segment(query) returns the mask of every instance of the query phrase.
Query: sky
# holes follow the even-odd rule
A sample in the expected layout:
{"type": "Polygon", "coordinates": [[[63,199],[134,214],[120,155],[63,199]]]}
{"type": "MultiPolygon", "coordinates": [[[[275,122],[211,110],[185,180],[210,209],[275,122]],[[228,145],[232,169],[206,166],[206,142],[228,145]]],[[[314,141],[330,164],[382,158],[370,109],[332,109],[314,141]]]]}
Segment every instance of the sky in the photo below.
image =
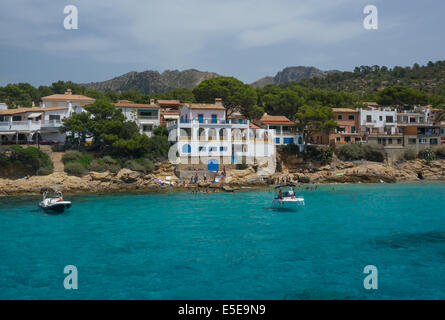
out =
{"type": "Polygon", "coordinates": [[[35,86],[46,85],[59,80],[81,83],[103,81],[131,71],[158,70],[184,70],[192,68],[235,77],[247,83],[253,82],[265,76],[273,76],[287,66],[314,66],[323,70],[351,70],[360,65],[412,66],[415,62],[424,65],[429,61],[445,60],[445,44],[443,40],[445,1],[429,0],[222,0],[52,0],[0,0],[0,86],[10,83],[28,82],[35,86]],[[366,30],[362,22],[367,15],[363,12],[366,5],[374,5],[378,10],[378,30],[366,30]],[[64,8],[69,4],[78,8],[78,30],[64,29],[64,8]]]}

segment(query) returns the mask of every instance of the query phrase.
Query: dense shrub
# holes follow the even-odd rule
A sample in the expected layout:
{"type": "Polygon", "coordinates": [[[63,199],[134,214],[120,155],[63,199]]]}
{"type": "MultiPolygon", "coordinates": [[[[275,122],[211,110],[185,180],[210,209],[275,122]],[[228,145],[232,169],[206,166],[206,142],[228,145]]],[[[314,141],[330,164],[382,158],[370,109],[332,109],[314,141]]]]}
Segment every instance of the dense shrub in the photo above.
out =
{"type": "Polygon", "coordinates": [[[359,160],[364,158],[364,152],[361,144],[357,143],[352,143],[350,144],[346,144],[341,146],[337,148],[337,154],[340,159],[346,161],[350,161],[359,160]]]}
{"type": "Polygon", "coordinates": [[[441,147],[437,149],[436,148],[435,154],[436,152],[436,156],[439,158],[443,158],[441,159],[445,158],[445,147],[441,147]]]}
{"type": "Polygon", "coordinates": [[[108,170],[108,167],[102,159],[95,159],[90,163],[89,168],[90,171],[100,172],[104,172],[108,170]]]}
{"type": "Polygon", "coordinates": [[[80,159],[81,153],[78,151],[70,150],[68,151],[67,151],[63,154],[62,159],[63,163],[65,164],[72,161],[77,161],[80,159]]]}
{"type": "Polygon", "coordinates": [[[65,165],[71,162],[75,162],[81,164],[84,168],[88,168],[90,164],[93,159],[93,157],[89,154],[82,152],[72,150],[68,150],[70,151],[65,152],[62,158],[62,160],[65,165]]]}
{"type": "Polygon", "coordinates": [[[127,160],[125,163],[125,168],[127,168],[131,170],[141,172],[145,172],[145,168],[140,164],[134,160],[127,160]]]}
{"type": "Polygon", "coordinates": [[[405,160],[415,160],[417,157],[417,153],[412,149],[408,149],[403,153],[402,158],[405,160]]]}
{"type": "Polygon", "coordinates": [[[36,173],[36,175],[41,176],[43,176],[48,175],[53,173],[53,166],[45,166],[40,168],[39,168],[36,173]]]}
{"type": "Polygon", "coordinates": [[[81,163],[72,161],[66,164],[64,169],[67,174],[81,177],[82,176],[88,171],[86,169],[81,163]]]}
{"type": "Polygon", "coordinates": [[[430,147],[427,148],[422,150],[421,150],[418,155],[419,158],[426,160],[427,165],[428,164],[432,161],[436,159],[436,154],[432,148],[430,147]]]}
{"type": "Polygon", "coordinates": [[[10,159],[6,154],[2,152],[1,154],[0,152],[0,166],[5,166],[11,163],[10,159]]]}
{"type": "Polygon", "coordinates": [[[380,145],[364,144],[366,145],[362,145],[364,159],[369,160],[367,161],[383,162],[385,158],[385,152],[382,146],[380,145]]]}
{"type": "Polygon", "coordinates": [[[154,168],[154,164],[150,159],[144,158],[138,158],[140,159],[135,159],[136,162],[144,168],[144,172],[146,173],[150,173],[154,168]]]}
{"type": "Polygon", "coordinates": [[[346,161],[352,161],[366,159],[364,160],[379,162],[383,162],[385,158],[385,152],[382,146],[378,145],[374,145],[357,143],[350,143],[352,144],[347,144],[340,146],[337,150],[337,154],[340,159],[346,161]]]}
{"type": "Polygon", "coordinates": [[[331,147],[325,146],[327,147],[318,148],[314,154],[315,159],[321,163],[323,165],[330,164],[332,161],[333,154],[333,150],[331,147]]]}
{"type": "Polygon", "coordinates": [[[290,144],[288,144],[282,147],[283,152],[284,152],[290,155],[297,155],[299,152],[299,148],[296,144],[292,143],[290,144]]]}
{"type": "Polygon", "coordinates": [[[0,162],[7,164],[12,164],[16,166],[21,169],[25,170],[29,174],[37,174],[42,175],[51,174],[53,171],[53,164],[48,154],[44,152],[39,149],[32,147],[23,148],[23,147],[18,145],[14,145],[9,148],[9,157],[7,154],[3,154],[0,158],[0,162]]]}

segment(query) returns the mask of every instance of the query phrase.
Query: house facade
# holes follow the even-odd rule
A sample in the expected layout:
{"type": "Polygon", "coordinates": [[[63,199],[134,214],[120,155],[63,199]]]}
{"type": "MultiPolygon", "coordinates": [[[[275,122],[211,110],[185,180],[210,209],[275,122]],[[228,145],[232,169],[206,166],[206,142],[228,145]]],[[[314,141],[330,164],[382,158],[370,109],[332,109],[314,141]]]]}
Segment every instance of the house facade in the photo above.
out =
{"type": "Polygon", "coordinates": [[[0,138],[2,143],[29,143],[38,141],[44,143],[64,143],[66,135],[58,131],[62,124],[62,120],[74,113],[82,112],[84,106],[96,100],[82,95],[73,95],[69,88],[64,94],[56,94],[48,96],[42,98],[42,102],[39,107],[8,109],[0,109],[0,138]]]}
{"type": "Polygon", "coordinates": [[[180,119],[176,121],[169,121],[166,126],[170,133],[170,140],[175,143],[177,152],[179,156],[179,163],[200,165],[209,168],[218,168],[222,165],[230,165],[244,163],[250,163],[253,158],[266,158],[275,156],[274,131],[270,130],[266,130],[257,126],[251,126],[250,121],[246,120],[241,121],[233,119],[226,119],[226,110],[223,105],[221,99],[216,99],[215,104],[206,104],[192,103],[184,104],[180,112],[180,119]]]}
{"type": "Polygon", "coordinates": [[[269,130],[275,130],[275,144],[278,146],[283,145],[294,144],[298,146],[301,152],[303,150],[304,144],[302,135],[297,132],[297,127],[296,123],[290,120],[284,116],[273,116],[264,114],[257,124],[264,129],[269,130]]]}
{"type": "Polygon", "coordinates": [[[121,109],[124,115],[128,121],[134,121],[138,126],[140,133],[146,134],[147,136],[151,137],[154,129],[160,125],[160,107],[153,102],[149,104],[138,104],[128,100],[119,100],[115,105],[115,107],[121,109]]]}

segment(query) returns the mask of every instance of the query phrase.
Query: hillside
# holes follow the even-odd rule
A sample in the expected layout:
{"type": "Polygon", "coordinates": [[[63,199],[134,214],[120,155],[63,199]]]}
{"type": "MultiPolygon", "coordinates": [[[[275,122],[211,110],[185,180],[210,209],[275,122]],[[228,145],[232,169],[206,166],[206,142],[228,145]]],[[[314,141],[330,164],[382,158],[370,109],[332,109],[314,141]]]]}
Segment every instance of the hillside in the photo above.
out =
{"type": "Polygon", "coordinates": [[[218,76],[218,74],[211,72],[204,72],[194,69],[190,69],[182,71],[174,70],[165,70],[162,74],[157,71],[130,72],[107,81],[81,84],[89,89],[94,89],[105,93],[111,91],[119,92],[126,91],[137,91],[146,94],[151,94],[162,93],[179,88],[185,88],[192,89],[204,80],[218,76]]]}
{"type": "Polygon", "coordinates": [[[401,67],[397,66],[391,69],[384,66],[364,66],[356,67],[353,72],[338,72],[330,74],[324,77],[319,77],[308,79],[302,79],[297,83],[309,88],[314,88],[337,91],[343,91],[357,93],[361,94],[366,93],[374,93],[389,86],[404,86],[423,91],[432,94],[445,96],[445,61],[437,61],[436,63],[430,62],[425,66],[421,66],[416,64],[412,67],[401,67]]]}
{"type": "Polygon", "coordinates": [[[278,73],[273,77],[268,76],[261,79],[251,84],[252,87],[262,87],[273,84],[278,85],[283,84],[288,82],[299,81],[303,79],[318,78],[323,78],[332,73],[337,71],[323,71],[314,67],[295,66],[297,67],[287,67],[278,73]]]}

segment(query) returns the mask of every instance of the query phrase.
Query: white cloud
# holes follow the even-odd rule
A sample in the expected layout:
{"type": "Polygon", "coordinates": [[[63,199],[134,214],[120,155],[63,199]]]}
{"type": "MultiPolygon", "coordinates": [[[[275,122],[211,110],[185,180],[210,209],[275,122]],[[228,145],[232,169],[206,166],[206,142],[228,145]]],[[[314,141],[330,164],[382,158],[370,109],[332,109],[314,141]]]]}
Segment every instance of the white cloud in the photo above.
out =
{"type": "Polygon", "coordinates": [[[227,1],[215,0],[138,1],[134,0],[124,1],[119,0],[97,1],[78,0],[71,2],[79,9],[79,30],[67,31],[63,29],[63,3],[45,1],[40,3],[18,0],[5,5],[0,16],[0,27],[7,25],[13,33],[0,35],[0,43],[45,51],[49,53],[65,55],[84,54],[101,61],[144,63],[150,58],[158,60],[160,64],[170,65],[175,62],[184,63],[194,55],[205,50],[210,50],[209,45],[218,41],[227,41],[227,46],[241,50],[248,48],[270,46],[293,41],[312,44],[320,44],[346,40],[358,35],[360,31],[360,16],[344,19],[333,15],[355,0],[305,0],[301,1],[289,0],[231,0],[227,1]]]}

